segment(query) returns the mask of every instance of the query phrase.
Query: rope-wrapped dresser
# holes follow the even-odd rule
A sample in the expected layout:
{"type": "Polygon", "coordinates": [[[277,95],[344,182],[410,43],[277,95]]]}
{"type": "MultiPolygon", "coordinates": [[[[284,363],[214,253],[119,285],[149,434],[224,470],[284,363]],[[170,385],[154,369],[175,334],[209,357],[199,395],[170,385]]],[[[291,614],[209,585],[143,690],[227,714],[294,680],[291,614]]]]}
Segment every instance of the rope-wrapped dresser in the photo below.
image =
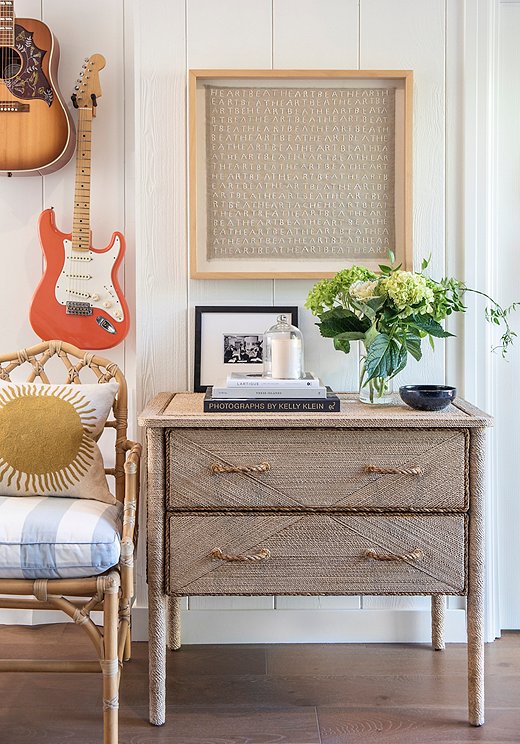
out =
{"type": "Polygon", "coordinates": [[[475,726],[484,723],[483,660],[483,548],[485,427],[491,424],[491,418],[461,399],[441,412],[418,412],[398,403],[383,407],[362,405],[354,395],[343,395],[340,413],[202,413],[203,394],[161,393],[149,403],[138,420],[147,429],[148,483],[147,559],[149,592],[150,721],[158,725],[165,722],[166,647],[180,647],[179,597],[198,595],[426,595],[432,596],[432,642],[436,649],[444,648],[443,624],[446,595],[467,595],[469,722],[475,726]]]}

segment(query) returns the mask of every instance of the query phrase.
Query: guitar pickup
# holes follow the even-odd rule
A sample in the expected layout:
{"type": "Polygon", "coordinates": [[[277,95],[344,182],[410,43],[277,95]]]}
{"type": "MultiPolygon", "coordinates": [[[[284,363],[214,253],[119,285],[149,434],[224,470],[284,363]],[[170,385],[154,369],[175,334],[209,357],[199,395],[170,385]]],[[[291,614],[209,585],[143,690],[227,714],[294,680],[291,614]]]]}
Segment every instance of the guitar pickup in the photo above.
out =
{"type": "Polygon", "coordinates": [[[88,316],[92,315],[92,306],[88,303],[84,302],[70,301],[66,301],[66,314],[69,315],[84,316],[88,316]]]}

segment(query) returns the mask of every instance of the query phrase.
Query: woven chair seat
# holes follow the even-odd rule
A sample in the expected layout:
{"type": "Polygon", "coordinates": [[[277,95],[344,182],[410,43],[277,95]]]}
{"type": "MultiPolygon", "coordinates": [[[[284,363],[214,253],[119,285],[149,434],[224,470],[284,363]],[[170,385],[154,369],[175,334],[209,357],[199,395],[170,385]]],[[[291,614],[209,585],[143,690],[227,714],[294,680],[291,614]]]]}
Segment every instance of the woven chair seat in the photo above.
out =
{"type": "Polygon", "coordinates": [[[93,500],[49,497],[0,497],[0,578],[47,579],[98,576],[119,563],[120,554],[123,506],[119,503],[112,505],[93,500]]]}

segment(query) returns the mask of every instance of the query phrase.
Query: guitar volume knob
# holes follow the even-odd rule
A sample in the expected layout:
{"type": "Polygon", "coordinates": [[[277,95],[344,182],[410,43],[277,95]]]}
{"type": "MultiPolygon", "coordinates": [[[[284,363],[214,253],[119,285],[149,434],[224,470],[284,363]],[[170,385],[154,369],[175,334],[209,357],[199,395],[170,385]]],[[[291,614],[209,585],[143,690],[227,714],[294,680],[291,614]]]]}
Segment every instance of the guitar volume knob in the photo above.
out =
{"type": "Polygon", "coordinates": [[[94,293],[93,295],[92,293],[91,299],[94,301],[98,301],[100,298],[98,294],[94,293]]]}
{"type": "Polygon", "coordinates": [[[106,302],[103,302],[103,307],[108,309],[109,308],[112,306],[112,303],[108,301],[104,301],[106,302]]]}

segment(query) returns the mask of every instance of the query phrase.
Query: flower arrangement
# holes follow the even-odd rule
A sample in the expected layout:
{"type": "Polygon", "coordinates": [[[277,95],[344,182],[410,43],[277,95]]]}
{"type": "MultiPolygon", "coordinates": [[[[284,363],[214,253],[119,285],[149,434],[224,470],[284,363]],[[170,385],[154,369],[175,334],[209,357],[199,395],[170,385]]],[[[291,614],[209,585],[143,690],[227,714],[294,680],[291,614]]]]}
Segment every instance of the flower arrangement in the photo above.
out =
{"type": "Polygon", "coordinates": [[[486,320],[504,326],[499,347],[504,357],[517,334],[509,326],[508,315],[520,305],[516,302],[505,309],[486,294],[470,288],[455,278],[432,279],[426,272],[430,259],[423,261],[420,272],[403,271],[400,266],[394,266],[394,255],[390,254],[391,265],[380,265],[380,275],[356,264],[339,272],[332,278],[319,281],[308,294],[305,305],[321,321],[318,325],[322,336],[333,339],[335,349],[349,353],[352,341],[360,340],[366,349],[362,360],[360,387],[368,386],[371,400],[384,396],[388,388],[388,381],[406,367],[409,354],[418,361],[422,358],[421,341],[426,337],[434,349],[434,339],[454,336],[442,327],[441,322],[454,312],[466,312],[463,297],[466,292],[474,292],[485,297],[488,303],[486,310],[486,320]]]}

